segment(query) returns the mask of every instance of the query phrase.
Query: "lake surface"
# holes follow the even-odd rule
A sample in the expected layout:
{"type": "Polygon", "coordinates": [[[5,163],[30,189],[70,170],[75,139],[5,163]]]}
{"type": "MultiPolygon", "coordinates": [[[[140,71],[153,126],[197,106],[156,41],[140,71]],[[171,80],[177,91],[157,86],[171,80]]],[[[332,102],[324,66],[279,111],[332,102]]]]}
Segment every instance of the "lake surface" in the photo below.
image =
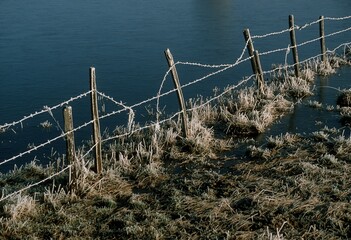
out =
{"type": "MultiPolygon", "coordinates": [[[[288,15],[293,13],[297,26],[317,20],[320,15],[332,17],[341,17],[350,15],[351,4],[350,0],[313,0],[309,1],[249,0],[183,0],[119,1],[107,0],[103,1],[63,0],[59,1],[47,0],[1,0],[0,5],[0,124],[12,122],[41,109],[45,106],[52,106],[89,90],[89,66],[96,66],[97,80],[99,90],[128,105],[132,105],[156,95],[164,75],[168,68],[163,52],[166,48],[170,48],[176,61],[185,61],[212,64],[233,63],[240,55],[245,44],[242,32],[244,28],[250,28],[251,35],[259,35],[288,28],[288,15]]],[[[46,119],[55,125],[55,121],[48,113],[40,117],[25,122],[8,133],[0,135],[0,161],[15,155],[27,149],[28,145],[35,145],[57,135],[57,131],[46,131],[37,126],[46,119]]],[[[222,88],[230,84],[237,83],[244,76],[252,75],[250,65],[248,61],[236,68],[185,89],[184,94],[187,99],[199,95],[210,95],[215,86],[222,88]]],[[[261,52],[287,47],[289,43],[289,33],[275,37],[255,40],[255,48],[261,52]]],[[[182,85],[213,71],[208,69],[180,66],[179,73],[182,85]]],[[[87,99],[82,99],[73,104],[75,125],[89,121],[90,115],[87,99]]],[[[264,70],[270,69],[272,63],[283,63],[285,56],[281,53],[262,56],[261,60],[264,70]]],[[[298,43],[318,37],[318,24],[309,29],[297,32],[298,43]]],[[[319,54],[319,42],[299,49],[300,60],[319,54]]],[[[351,41],[350,31],[327,40],[327,48],[332,49],[341,43],[351,41]]],[[[336,22],[326,21],[326,34],[351,26],[350,20],[336,22]]],[[[127,115],[111,117],[105,125],[110,127],[125,122],[127,115]]],[[[177,109],[175,95],[161,102],[171,111],[177,109]]],[[[62,124],[61,109],[53,112],[55,120],[62,124]]],[[[172,81],[166,81],[165,90],[172,88],[172,81]]],[[[82,131],[82,139],[90,132],[90,128],[82,131]]],[[[115,110],[113,106],[106,105],[106,112],[115,110]]],[[[347,69],[341,77],[346,76],[350,79],[350,74],[347,69]]],[[[53,146],[61,148],[63,141],[53,146]]],[[[350,85],[346,82],[342,82],[345,87],[350,85]]]]}

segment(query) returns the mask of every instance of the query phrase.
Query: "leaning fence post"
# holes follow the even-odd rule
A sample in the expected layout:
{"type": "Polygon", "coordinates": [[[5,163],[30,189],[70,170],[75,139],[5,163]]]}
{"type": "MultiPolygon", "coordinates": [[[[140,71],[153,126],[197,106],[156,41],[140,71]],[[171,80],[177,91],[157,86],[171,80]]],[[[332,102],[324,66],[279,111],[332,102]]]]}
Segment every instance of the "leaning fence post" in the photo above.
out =
{"type": "Polygon", "coordinates": [[[168,65],[171,69],[172,76],[175,87],[177,90],[177,94],[180,107],[182,111],[183,133],[184,137],[187,138],[188,129],[187,126],[187,116],[185,104],[183,95],[179,80],[178,74],[176,69],[173,57],[169,49],[168,48],[165,50],[165,54],[168,64],[168,65]]]}
{"type": "Polygon", "coordinates": [[[324,62],[326,62],[326,51],[325,38],[324,21],[324,16],[320,16],[319,28],[320,32],[320,42],[321,46],[322,60],[324,62]]]}
{"type": "Polygon", "coordinates": [[[264,94],[264,81],[262,68],[260,60],[258,51],[257,50],[254,52],[254,56],[257,70],[257,76],[256,74],[257,79],[257,83],[258,89],[260,93],[260,94],[264,94]]]}
{"type": "Polygon", "coordinates": [[[93,123],[93,144],[95,147],[95,169],[96,173],[101,174],[102,170],[102,162],[101,143],[101,139],[100,126],[98,110],[97,97],[96,78],[95,69],[94,67],[90,67],[90,77],[91,99],[91,108],[93,123]]]}
{"type": "Polygon", "coordinates": [[[245,29],[243,32],[245,40],[246,44],[247,42],[247,47],[249,55],[251,58],[251,63],[252,69],[254,74],[257,74],[257,68],[254,56],[254,48],[253,43],[251,38],[249,29],[245,29]]]}
{"type": "Polygon", "coordinates": [[[298,53],[297,49],[296,38],[295,32],[294,17],[293,15],[289,15],[289,26],[290,32],[291,46],[292,46],[294,62],[295,76],[298,77],[300,76],[299,63],[298,53]]]}
{"type": "Polygon", "coordinates": [[[251,38],[249,29],[245,29],[243,33],[244,34],[245,42],[247,43],[247,47],[249,55],[251,58],[251,64],[253,72],[256,76],[257,86],[259,90],[259,91],[262,95],[264,92],[263,90],[264,84],[263,74],[259,56],[258,52],[254,50],[254,48],[253,43],[251,38]]]}
{"type": "Polygon", "coordinates": [[[69,171],[69,180],[68,182],[71,189],[72,185],[72,184],[76,183],[77,175],[78,175],[77,170],[75,166],[75,145],[73,127],[73,120],[72,107],[70,106],[65,106],[63,110],[64,122],[64,130],[66,134],[67,157],[68,161],[71,166],[70,170],[69,171]]]}

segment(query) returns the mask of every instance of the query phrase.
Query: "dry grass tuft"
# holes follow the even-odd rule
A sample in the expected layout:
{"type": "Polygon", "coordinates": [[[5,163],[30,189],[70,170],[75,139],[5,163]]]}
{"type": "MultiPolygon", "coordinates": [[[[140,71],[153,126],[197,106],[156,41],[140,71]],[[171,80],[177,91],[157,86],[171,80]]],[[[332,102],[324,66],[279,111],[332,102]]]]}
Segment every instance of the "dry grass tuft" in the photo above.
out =
{"type": "Polygon", "coordinates": [[[246,88],[238,93],[234,91],[224,99],[220,108],[220,120],[227,124],[226,132],[236,135],[256,135],[263,132],[264,130],[278,118],[285,113],[291,111],[293,104],[281,94],[274,95],[276,85],[273,85],[272,88],[266,87],[266,89],[271,89],[266,91],[271,93],[267,98],[258,98],[254,89],[254,87],[246,88]]]}
{"type": "Polygon", "coordinates": [[[5,204],[3,208],[4,212],[4,214],[8,216],[13,220],[18,220],[25,217],[29,216],[35,212],[36,204],[35,199],[34,201],[33,197],[27,196],[23,196],[19,194],[10,198],[10,199],[7,204],[5,204]]]}

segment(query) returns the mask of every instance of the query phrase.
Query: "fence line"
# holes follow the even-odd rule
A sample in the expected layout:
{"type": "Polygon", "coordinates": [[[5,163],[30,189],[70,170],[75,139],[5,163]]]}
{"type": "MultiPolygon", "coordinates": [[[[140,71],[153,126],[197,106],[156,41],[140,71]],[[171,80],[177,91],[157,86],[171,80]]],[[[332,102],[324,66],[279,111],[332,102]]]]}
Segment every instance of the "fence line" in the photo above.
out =
{"type": "MultiPolygon", "coordinates": [[[[242,58],[244,54],[246,47],[250,38],[246,43],[245,47],[243,49],[242,53],[235,63],[233,64],[211,65],[203,64],[199,63],[179,62],[178,61],[175,65],[179,64],[204,67],[218,68],[223,66],[224,68],[217,71],[211,73],[203,77],[199,78],[181,86],[181,88],[184,88],[189,86],[206,79],[210,77],[220,73],[238,65],[243,62],[250,60],[253,57],[250,57],[243,59],[242,58]]],[[[160,88],[158,92],[157,104],[156,109],[157,107],[157,111],[159,111],[159,99],[161,96],[160,91],[161,93],[162,88],[167,77],[170,71],[170,68],[166,73],[161,83],[160,88]]],[[[279,48],[281,49],[277,49],[261,53],[259,53],[259,57],[260,56],[266,55],[287,50],[287,48],[279,48]]],[[[349,28],[332,33],[324,36],[325,38],[333,36],[351,30],[351,26],[349,28]]],[[[322,38],[320,37],[319,37],[312,40],[309,40],[297,45],[297,47],[305,45],[313,42],[318,41],[322,38]]],[[[173,92],[177,91],[174,89],[170,91],[169,91],[167,95],[172,92],[173,92]]],[[[290,49],[295,48],[295,46],[289,46],[290,49]]],[[[321,21],[322,20],[319,20],[312,23],[317,23],[321,21]]],[[[261,36],[256,36],[257,39],[261,36]]],[[[296,64],[291,65],[295,67],[296,64]]],[[[283,30],[286,32],[288,31],[283,30]]]]}
{"type": "MultiPolygon", "coordinates": [[[[160,98],[177,91],[177,89],[173,89],[167,92],[161,93],[164,84],[173,66],[178,65],[186,65],[207,68],[220,69],[180,86],[182,89],[225,71],[251,59],[251,57],[243,58],[249,39],[246,44],[237,60],[232,64],[224,64],[214,65],[191,62],[177,62],[167,70],[163,78],[157,95],[145,100],[130,106],[128,106],[101,92],[97,91],[97,94],[109,100],[123,109],[113,111],[98,118],[103,119],[128,110],[129,112],[129,117],[128,124],[133,121],[134,115],[133,109],[136,107],[155,100],[157,101],[157,111],[159,111],[159,104],[160,98]]],[[[43,110],[35,112],[17,121],[0,125],[0,132],[22,123],[27,120],[47,112],[53,117],[52,112],[51,111],[87,96],[93,92],[90,90],[51,107],[45,106],[43,110]]],[[[0,162],[0,166],[39,149],[61,138],[65,137],[70,133],[75,132],[93,123],[95,120],[91,120],[69,131],[36,146],[13,157],[4,160],[0,162]]],[[[115,139],[132,135],[136,132],[155,127],[156,132],[159,128],[160,125],[177,117],[183,112],[179,111],[169,117],[160,121],[159,119],[155,122],[143,126],[133,130],[130,125],[127,132],[119,135],[109,137],[101,140],[102,143],[115,139]]],[[[251,76],[247,77],[226,89],[220,94],[210,99],[199,105],[186,110],[190,112],[202,107],[218,99],[226,93],[235,89],[252,79],[257,75],[253,74],[251,76]]],[[[290,46],[265,52],[259,54],[259,56],[271,54],[276,52],[285,51],[285,63],[284,68],[289,68],[294,66],[297,64],[287,65],[287,57],[290,52],[290,49],[308,44],[319,40],[322,38],[320,37],[306,41],[295,46],[290,46]]],[[[26,190],[38,185],[54,177],[59,175],[72,167],[72,163],[60,171],[38,182],[27,186],[15,192],[0,198],[0,202],[26,190]]],[[[289,28],[278,32],[274,32],[262,35],[251,36],[251,39],[258,38],[263,38],[288,32],[292,29],[289,28]]],[[[328,50],[327,53],[335,53],[339,48],[344,47],[344,51],[351,43],[351,42],[341,44],[333,50],[328,50]]],[[[325,38],[346,32],[351,30],[351,27],[325,35],[325,38]]],[[[320,22],[321,18],[319,20],[308,23],[299,28],[296,24],[294,28],[301,30],[320,22]]],[[[325,17],[324,20],[339,21],[349,19],[351,19],[351,15],[346,17],[337,18],[325,17]]],[[[319,54],[299,62],[304,63],[320,57],[323,54],[319,54]]],[[[263,74],[269,74],[283,68],[282,67],[278,67],[268,71],[264,71],[263,74]]],[[[79,159],[83,160],[94,148],[96,144],[95,144],[79,159]]]]}
{"type": "MultiPolygon", "coordinates": [[[[101,141],[102,143],[123,137],[129,136],[137,132],[150,128],[155,127],[155,129],[159,129],[158,126],[173,119],[178,116],[183,112],[179,111],[170,117],[154,123],[150,124],[144,126],[125,133],[103,139],[101,141]]],[[[239,82],[239,83],[228,88],[220,94],[210,99],[199,105],[186,110],[190,112],[199,109],[216,100],[227,93],[237,88],[241,85],[254,78],[256,74],[252,74],[252,75],[239,82]]],[[[59,172],[54,174],[39,182],[32,184],[21,189],[0,199],[0,202],[10,197],[42,183],[60,174],[72,166],[71,164],[64,169],[59,172]]],[[[264,71],[263,74],[267,74],[272,73],[280,69],[279,67],[268,71],[264,71]]],[[[303,61],[306,62],[315,59],[321,56],[322,54],[317,55],[303,61]]],[[[351,43],[342,44],[340,45],[332,51],[328,52],[333,53],[338,49],[344,46],[344,45],[351,44],[351,43]]],[[[82,159],[86,156],[93,150],[95,146],[92,146],[87,152],[81,159],[82,159]]],[[[104,94],[100,94],[109,99],[114,99],[104,94]]],[[[122,110],[129,109],[127,107],[122,110]]],[[[71,132],[78,130],[80,129],[76,129],[71,132]]],[[[286,67],[292,67],[292,65],[286,67]]],[[[118,102],[116,103],[120,106],[118,102]]]]}
{"type": "MultiPolygon", "coordinates": [[[[159,89],[157,96],[148,99],[142,102],[136,104],[130,107],[128,107],[123,104],[119,103],[112,98],[100,92],[100,95],[107,97],[116,104],[125,108],[100,117],[100,119],[105,118],[129,109],[131,111],[136,106],[140,105],[143,103],[149,102],[155,99],[157,100],[157,109],[159,112],[159,98],[168,95],[176,91],[176,89],[173,89],[165,93],[161,94],[159,89]]],[[[242,60],[242,53],[236,62],[236,63],[229,65],[225,65],[226,67],[202,77],[181,86],[181,88],[184,88],[208,78],[212,76],[220,73],[250,59],[250,57],[242,60]]],[[[56,105],[51,108],[47,107],[43,110],[34,114],[29,115],[18,121],[13,123],[15,125],[29,118],[33,118],[37,115],[53,110],[68,103],[88,95],[92,92],[90,91],[79,95],[66,101],[56,105]]],[[[61,135],[45,142],[13,157],[5,160],[0,163],[0,167],[3,164],[16,159],[34,151],[51,143],[57,140],[66,136],[68,134],[61,134],[61,135]]],[[[177,64],[203,66],[203,64],[195,63],[181,62],[177,62],[177,64]]],[[[351,30],[351,27],[344,30],[339,31],[325,36],[333,36],[337,34],[351,30]]],[[[72,130],[74,132],[92,123],[93,121],[84,124],[79,127],[72,130]]],[[[170,71],[170,68],[166,73],[162,82],[161,87],[170,71]]],[[[259,55],[265,55],[274,52],[278,50],[273,50],[268,52],[262,53],[259,55]]],[[[320,56],[320,54],[301,62],[302,63],[308,61],[312,59],[320,56]]],[[[311,40],[304,43],[297,45],[302,46],[312,41],[311,40]]],[[[216,67],[216,68],[220,65],[208,65],[206,66],[216,67]]],[[[272,71],[265,71],[264,74],[270,73],[272,71]]],[[[296,65],[294,64],[284,67],[290,67],[296,65]]],[[[285,50],[286,52],[286,48],[282,48],[284,49],[279,49],[280,51],[285,50]]],[[[315,39],[316,42],[320,37],[315,39]]],[[[2,127],[6,125],[5,123],[2,127]]]]}
{"type": "MultiPolygon", "coordinates": [[[[159,98],[168,95],[176,91],[176,89],[173,89],[162,94],[160,94],[160,89],[158,95],[148,99],[141,102],[128,107],[121,103],[119,103],[112,98],[100,92],[99,92],[101,96],[107,97],[116,104],[125,108],[118,111],[111,112],[98,118],[101,119],[111,116],[129,109],[131,112],[133,108],[156,99],[157,101],[157,111],[159,111],[159,98]]],[[[205,65],[206,67],[210,66],[213,68],[218,68],[218,66],[227,66],[203,77],[194,80],[188,83],[181,86],[181,88],[184,88],[206,79],[238,65],[243,62],[247,61],[251,59],[251,57],[246,58],[242,59],[245,48],[240,56],[234,64],[216,65],[205,65]]],[[[35,116],[55,109],[61,106],[61,107],[73,101],[86,96],[92,92],[88,91],[52,107],[51,108],[47,107],[43,110],[27,116],[22,119],[12,124],[15,125],[26,120],[35,116]]],[[[0,162],[0,166],[5,163],[12,161],[24,155],[28,154],[57,140],[66,136],[66,133],[45,142],[13,157],[0,162]]],[[[175,63],[177,64],[203,66],[204,64],[199,63],[179,62],[175,63]]],[[[351,27],[331,34],[326,35],[326,37],[332,36],[351,30],[351,27]]],[[[74,132],[92,123],[94,121],[90,121],[72,130],[74,132]]],[[[171,69],[170,67],[165,75],[161,84],[161,87],[166,79],[171,69]]],[[[317,57],[321,56],[321,53],[315,56],[300,62],[302,63],[306,62],[317,57]]],[[[262,53],[259,55],[265,55],[278,51],[273,49],[272,51],[262,53]]],[[[311,42],[312,40],[299,44],[298,46],[301,46],[311,42]]],[[[287,51],[286,47],[281,49],[277,49],[280,51],[287,51]]],[[[262,72],[265,74],[275,71],[274,70],[262,72]]],[[[319,37],[313,40],[317,41],[321,38],[319,37]]],[[[284,67],[291,67],[296,64],[294,64],[284,67]]],[[[291,46],[288,47],[292,48],[291,46]]]]}
{"type": "MultiPolygon", "coordinates": [[[[224,68],[220,70],[211,73],[205,76],[192,81],[186,84],[182,85],[182,88],[184,88],[191,85],[203,80],[207,78],[220,73],[241,63],[249,60],[253,57],[244,58],[246,59],[241,60],[241,56],[237,61],[237,62],[233,64],[213,65],[208,65],[199,63],[179,62],[175,63],[177,64],[190,65],[195,66],[208,67],[217,68],[223,66],[224,66],[224,68]]],[[[259,53],[259,56],[261,56],[270,54],[282,51],[287,51],[287,48],[279,48],[281,49],[277,49],[261,53],[259,53]]],[[[325,38],[333,36],[351,30],[351,26],[349,28],[325,35],[325,38]]],[[[319,41],[322,37],[319,37],[312,40],[307,41],[297,45],[299,47],[315,41],[319,41]]],[[[169,72],[168,70],[161,84],[161,86],[162,86],[169,72]]],[[[291,49],[295,47],[296,46],[290,46],[289,44],[288,48],[291,49]]],[[[167,93],[175,92],[177,90],[172,90],[168,92],[167,93]]],[[[293,64],[289,66],[288,67],[296,66],[295,65],[297,64],[293,64]]],[[[305,61],[300,61],[300,63],[307,62],[305,61]]],[[[321,53],[316,56],[321,56],[321,53]]],[[[158,95],[160,93],[160,89],[159,91],[158,95]]],[[[159,96],[163,96],[165,95],[161,95],[159,96]]]]}

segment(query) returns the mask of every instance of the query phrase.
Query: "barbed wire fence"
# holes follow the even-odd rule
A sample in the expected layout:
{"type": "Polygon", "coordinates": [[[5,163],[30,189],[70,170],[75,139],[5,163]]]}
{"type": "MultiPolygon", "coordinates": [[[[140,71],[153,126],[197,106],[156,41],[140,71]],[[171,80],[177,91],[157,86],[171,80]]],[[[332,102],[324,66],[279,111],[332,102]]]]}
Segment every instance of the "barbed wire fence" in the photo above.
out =
{"type": "MultiPolygon", "coordinates": [[[[162,80],[158,91],[156,95],[135,104],[128,106],[125,104],[117,101],[112,97],[95,89],[92,89],[53,106],[44,106],[42,110],[36,111],[13,122],[0,125],[0,134],[11,129],[18,125],[22,128],[25,121],[35,118],[45,113],[49,114],[55,119],[52,111],[71,104],[77,100],[91,96],[96,93],[100,97],[108,100],[121,109],[119,109],[97,117],[99,119],[92,119],[69,131],[64,132],[60,126],[62,132],[57,136],[6,159],[0,159],[0,167],[7,163],[16,161],[19,158],[25,156],[46,146],[60,139],[66,139],[67,136],[93,124],[96,121],[110,117],[124,112],[128,112],[128,122],[127,127],[128,131],[124,133],[106,137],[101,139],[101,143],[105,143],[109,141],[123,137],[129,136],[137,132],[152,128],[158,128],[163,124],[177,118],[185,112],[182,109],[161,120],[157,117],[156,122],[147,123],[143,126],[137,127],[133,126],[135,114],[135,108],[156,101],[156,110],[159,112],[160,99],[179,90],[175,88],[168,91],[162,92],[165,83],[172,70],[179,66],[184,65],[215,70],[204,76],[200,77],[180,86],[180,90],[195,84],[202,82],[211,77],[235,67],[253,59],[254,55],[244,58],[249,42],[253,39],[260,39],[288,33],[293,30],[300,30],[309,28],[323,21],[343,21],[350,20],[351,16],[337,18],[329,17],[321,18],[313,22],[307,23],[302,26],[295,25],[286,29],[261,35],[253,35],[246,41],[240,55],[234,63],[214,65],[194,62],[178,61],[166,71],[162,80]]],[[[287,58],[290,53],[290,50],[296,48],[319,41],[323,38],[329,38],[346,32],[351,31],[351,26],[347,28],[326,34],[304,42],[292,46],[289,44],[284,48],[279,48],[257,54],[263,56],[279,52],[284,52],[284,66],[280,66],[268,71],[261,71],[263,75],[271,74],[281,69],[294,68],[297,64],[306,63],[312,60],[318,60],[325,54],[334,54],[342,48],[344,57],[351,48],[351,42],[340,43],[336,48],[315,55],[311,57],[290,65],[287,64],[287,58]]],[[[254,79],[258,77],[255,72],[249,76],[244,78],[239,82],[228,87],[219,94],[205,101],[199,105],[184,109],[187,113],[203,107],[217,100],[232,90],[236,89],[254,79]]],[[[0,198],[0,202],[22,193],[24,191],[43,183],[73,169],[73,162],[69,164],[53,174],[40,181],[30,184],[23,188],[8,194],[3,190],[0,198]]],[[[81,161],[89,155],[98,144],[94,142],[90,148],[81,156],[75,156],[77,160],[81,161]]]]}

